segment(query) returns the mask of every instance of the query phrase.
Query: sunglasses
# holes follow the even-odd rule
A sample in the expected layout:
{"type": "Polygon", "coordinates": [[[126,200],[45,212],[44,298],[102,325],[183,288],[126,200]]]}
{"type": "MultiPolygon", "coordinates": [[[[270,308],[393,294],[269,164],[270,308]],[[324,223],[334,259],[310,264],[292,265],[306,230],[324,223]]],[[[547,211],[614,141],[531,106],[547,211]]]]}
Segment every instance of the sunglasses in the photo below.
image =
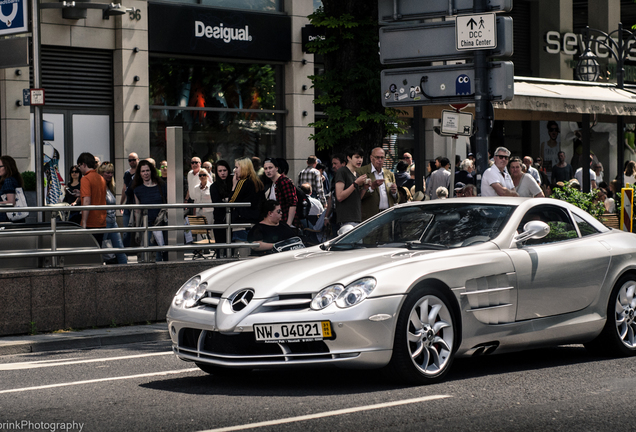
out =
{"type": "Polygon", "coordinates": [[[549,132],[559,132],[559,129],[557,128],[551,128],[550,127],[549,132]]]}
{"type": "Polygon", "coordinates": [[[207,177],[207,174],[200,174],[197,176],[202,177],[207,177]]]}
{"type": "Polygon", "coordinates": [[[128,162],[133,162],[139,160],[137,159],[128,159],[128,162]]]}
{"type": "Polygon", "coordinates": [[[497,155],[495,156],[501,159],[509,159],[509,156],[501,155],[497,155]]]}
{"type": "Polygon", "coordinates": [[[0,165],[0,168],[4,168],[4,165],[0,165]]]}
{"type": "Polygon", "coordinates": [[[77,170],[73,170],[73,171],[70,172],[73,173],[79,174],[81,172],[77,170]]]}
{"type": "Polygon", "coordinates": [[[282,210],[276,210],[276,213],[281,214],[283,213],[282,210]]]}
{"type": "Polygon", "coordinates": [[[191,164],[199,164],[202,162],[195,161],[191,161],[191,164]]]}

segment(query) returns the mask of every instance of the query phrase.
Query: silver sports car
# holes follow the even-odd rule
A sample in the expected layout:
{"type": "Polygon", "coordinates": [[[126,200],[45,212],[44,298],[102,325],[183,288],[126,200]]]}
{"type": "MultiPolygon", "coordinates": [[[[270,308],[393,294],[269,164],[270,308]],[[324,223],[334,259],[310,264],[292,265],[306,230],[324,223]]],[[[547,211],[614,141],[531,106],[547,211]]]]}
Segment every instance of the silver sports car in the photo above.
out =
{"type": "Polygon", "coordinates": [[[166,316],[175,354],[212,374],[240,369],[275,367],[331,365],[352,368],[384,368],[395,377],[415,384],[439,381],[449,369],[454,358],[507,352],[552,345],[582,343],[593,351],[610,355],[634,355],[636,351],[636,235],[608,228],[578,208],[554,199],[490,198],[461,198],[399,205],[380,214],[328,243],[313,247],[215,267],[191,278],[178,291],[166,316]]]}

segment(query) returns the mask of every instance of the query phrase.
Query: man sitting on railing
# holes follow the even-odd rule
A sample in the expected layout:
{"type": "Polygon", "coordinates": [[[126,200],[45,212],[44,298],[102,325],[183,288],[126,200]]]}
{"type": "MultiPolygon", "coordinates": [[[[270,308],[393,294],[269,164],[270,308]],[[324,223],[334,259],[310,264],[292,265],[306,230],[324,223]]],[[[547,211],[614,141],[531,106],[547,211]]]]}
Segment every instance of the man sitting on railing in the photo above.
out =
{"type": "MultiPolygon", "coordinates": [[[[85,152],[80,154],[77,160],[77,164],[82,174],[80,192],[81,202],[83,206],[94,205],[106,205],[106,183],[102,176],[95,171],[95,158],[91,153],[85,152]]],[[[107,212],[104,210],[82,210],[81,226],[84,228],[105,228],[107,212]]],[[[104,233],[94,233],[93,235],[101,248],[104,233]]]]}

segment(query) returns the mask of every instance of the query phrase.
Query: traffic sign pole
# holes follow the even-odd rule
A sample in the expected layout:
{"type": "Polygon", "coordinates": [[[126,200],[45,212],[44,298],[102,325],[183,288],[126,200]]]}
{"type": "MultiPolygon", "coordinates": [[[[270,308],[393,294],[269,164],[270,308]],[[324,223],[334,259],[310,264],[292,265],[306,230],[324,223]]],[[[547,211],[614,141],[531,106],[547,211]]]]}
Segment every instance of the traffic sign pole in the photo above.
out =
{"type": "MultiPolygon", "coordinates": [[[[486,169],[488,169],[488,114],[489,94],[487,86],[488,73],[486,52],[482,50],[475,52],[474,63],[475,61],[475,115],[476,135],[475,133],[477,173],[478,184],[481,184],[481,177],[486,169]]],[[[474,5],[474,13],[481,13],[486,11],[487,0],[475,0],[474,5]]]]}

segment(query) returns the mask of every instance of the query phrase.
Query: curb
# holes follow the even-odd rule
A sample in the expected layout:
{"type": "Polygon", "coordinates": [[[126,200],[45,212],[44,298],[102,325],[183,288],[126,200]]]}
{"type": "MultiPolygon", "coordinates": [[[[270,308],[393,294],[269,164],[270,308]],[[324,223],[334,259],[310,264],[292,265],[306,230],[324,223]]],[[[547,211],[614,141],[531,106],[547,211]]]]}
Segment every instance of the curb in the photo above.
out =
{"type": "Polygon", "coordinates": [[[38,339],[32,340],[25,338],[16,338],[16,340],[4,340],[0,339],[0,356],[28,353],[77,349],[83,349],[94,348],[125,344],[166,340],[170,340],[168,330],[150,329],[146,331],[125,332],[121,334],[114,334],[110,335],[105,333],[81,336],[60,336],[55,334],[49,335],[44,335],[32,337],[38,339]]]}

